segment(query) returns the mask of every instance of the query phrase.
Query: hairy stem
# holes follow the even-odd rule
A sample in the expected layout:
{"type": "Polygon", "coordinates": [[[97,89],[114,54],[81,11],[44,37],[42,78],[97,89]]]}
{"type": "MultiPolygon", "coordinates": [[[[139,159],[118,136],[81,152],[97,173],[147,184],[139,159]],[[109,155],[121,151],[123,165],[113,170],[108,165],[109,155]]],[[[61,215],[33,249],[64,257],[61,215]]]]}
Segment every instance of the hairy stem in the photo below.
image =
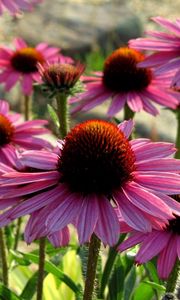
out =
{"type": "Polygon", "coordinates": [[[57,113],[60,125],[59,131],[60,133],[60,137],[63,139],[67,134],[69,130],[68,113],[67,96],[65,93],[60,93],[56,96],[57,108],[57,113]]]}
{"type": "Polygon", "coordinates": [[[2,228],[0,228],[0,250],[2,265],[2,279],[3,283],[7,288],[8,286],[8,266],[7,259],[6,246],[4,232],[2,228]]]}
{"type": "Polygon", "coordinates": [[[42,300],[43,292],[43,288],[44,272],[45,255],[45,248],[46,240],[44,237],[40,239],[39,246],[39,267],[38,274],[37,291],[37,300],[42,300]]]}
{"type": "Polygon", "coordinates": [[[89,251],[88,258],[87,269],[85,285],[83,300],[92,300],[93,293],[95,280],[96,274],[96,270],[99,252],[101,243],[97,236],[94,234],[93,233],[89,246],[89,251]]]}
{"type": "Polygon", "coordinates": [[[127,104],[126,104],[124,108],[124,120],[126,120],[133,119],[135,115],[135,112],[132,111],[127,104]]]}
{"type": "Polygon", "coordinates": [[[173,293],[175,290],[178,277],[179,270],[180,266],[178,258],[173,269],[167,281],[166,288],[166,293],[173,293]]]}
{"type": "Polygon", "coordinates": [[[30,119],[31,113],[31,97],[27,95],[24,95],[24,118],[26,121],[30,119]]]}

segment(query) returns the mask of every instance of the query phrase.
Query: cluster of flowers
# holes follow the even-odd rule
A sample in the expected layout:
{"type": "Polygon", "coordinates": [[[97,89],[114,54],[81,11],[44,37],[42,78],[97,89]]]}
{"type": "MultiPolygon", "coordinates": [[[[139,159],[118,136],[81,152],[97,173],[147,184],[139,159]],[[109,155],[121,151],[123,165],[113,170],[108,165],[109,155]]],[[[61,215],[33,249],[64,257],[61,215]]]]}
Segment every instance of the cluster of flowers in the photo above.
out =
{"type": "MultiPolygon", "coordinates": [[[[44,236],[48,237],[55,247],[67,245],[70,238],[68,225],[73,224],[77,230],[80,244],[88,242],[94,232],[105,245],[116,245],[121,232],[131,232],[131,237],[119,246],[120,252],[140,242],[141,247],[136,259],[137,263],[143,263],[159,253],[158,266],[159,276],[164,279],[168,277],[178,256],[180,259],[180,203],[170,195],[180,194],[180,161],[171,157],[177,151],[172,143],[152,142],[148,139],[141,138],[129,140],[134,125],[132,120],[127,120],[118,125],[100,120],[91,120],[75,126],[63,140],[59,140],[55,148],[48,142],[35,136],[49,132],[41,126],[47,124],[44,120],[29,121],[18,123],[20,115],[9,113],[9,107],[6,101],[0,100],[0,209],[5,210],[0,217],[0,226],[5,226],[19,217],[30,215],[24,234],[27,243],[44,236]]],[[[179,104],[179,74],[180,20],[173,23],[157,16],[156,21],[172,33],[148,32],[154,39],[138,39],[129,43],[130,47],[123,47],[114,51],[105,61],[103,72],[97,72],[91,76],[81,76],[85,67],[59,54],[59,49],[41,43],[34,48],[30,47],[21,39],[15,39],[15,49],[0,47],[0,82],[5,84],[5,89],[9,90],[20,80],[23,94],[28,95],[32,94],[33,82],[43,82],[47,89],[68,93],[80,78],[85,86],[86,91],[69,98],[69,104],[73,106],[72,113],[89,110],[110,98],[112,99],[107,116],[112,117],[126,105],[134,112],[145,111],[153,115],[159,114],[154,102],[175,110],[179,104]],[[136,49],[154,50],[157,52],[147,57],[136,49]]]]}

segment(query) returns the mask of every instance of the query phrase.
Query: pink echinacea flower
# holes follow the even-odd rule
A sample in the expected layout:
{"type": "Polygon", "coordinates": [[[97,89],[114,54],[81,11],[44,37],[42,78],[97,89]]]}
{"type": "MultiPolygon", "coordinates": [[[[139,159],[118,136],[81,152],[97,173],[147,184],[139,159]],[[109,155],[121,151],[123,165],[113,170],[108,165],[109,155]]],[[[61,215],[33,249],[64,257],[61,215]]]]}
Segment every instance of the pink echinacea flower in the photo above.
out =
{"type": "Polygon", "coordinates": [[[28,46],[24,40],[20,38],[16,38],[14,41],[15,49],[13,49],[6,47],[0,47],[0,68],[3,70],[0,74],[0,83],[4,83],[6,91],[8,91],[19,81],[20,81],[23,93],[24,94],[29,96],[32,92],[33,88],[32,86],[33,82],[40,80],[40,76],[38,72],[37,64],[41,63],[42,65],[48,61],[50,62],[57,60],[60,56],[59,52],[60,50],[59,48],[47,46],[49,45],[45,43],[39,43],[36,47],[32,47],[28,46]]]}
{"type": "Polygon", "coordinates": [[[93,77],[84,76],[83,79],[86,91],[70,99],[70,104],[76,103],[76,106],[72,109],[72,113],[83,111],[87,111],[103,103],[108,99],[112,99],[107,113],[109,117],[112,117],[124,108],[126,104],[134,112],[138,112],[143,110],[153,115],[158,115],[158,110],[153,103],[159,104],[174,109],[177,107],[179,102],[176,98],[178,93],[171,91],[169,87],[171,78],[166,75],[155,75],[153,69],[136,67],[138,63],[144,60],[145,56],[138,51],[127,47],[123,47],[116,50],[105,60],[103,72],[96,72],[93,77]]]}
{"type": "Polygon", "coordinates": [[[152,232],[146,233],[139,232],[137,231],[133,231],[130,236],[123,242],[121,244],[118,248],[119,251],[123,251],[136,245],[140,243],[140,248],[136,256],[135,260],[138,265],[143,264],[147,262],[153,258],[153,257],[158,256],[157,263],[157,269],[159,277],[164,280],[168,279],[169,276],[175,264],[177,259],[180,259],[180,216],[176,215],[175,219],[169,221],[169,223],[163,228],[157,230],[153,229],[152,232]]]}
{"type": "Polygon", "coordinates": [[[17,218],[27,214],[33,214],[39,211],[37,220],[28,226],[28,235],[33,237],[51,234],[62,229],[72,222],[77,229],[80,243],[88,242],[93,232],[102,240],[104,244],[114,245],[119,238],[120,228],[119,214],[125,222],[134,229],[144,232],[149,232],[153,228],[158,229],[167,224],[167,220],[173,218],[173,214],[180,215],[180,204],[166,195],[180,192],[180,177],[177,173],[180,169],[180,161],[168,157],[176,151],[173,144],[159,142],[154,143],[147,139],[136,139],[131,141],[127,141],[133,127],[133,121],[125,121],[118,126],[104,121],[92,120],[76,126],[70,131],[65,140],[58,143],[59,151],[26,151],[21,154],[21,161],[27,169],[24,172],[20,171],[8,172],[0,177],[0,200],[9,199],[13,197],[24,197],[24,201],[19,202],[0,216],[0,226],[4,226],[17,218]],[[42,223],[43,229],[39,231],[42,223]],[[44,231],[44,223],[46,228],[44,231]]]}
{"type": "Polygon", "coordinates": [[[42,0],[0,0],[0,16],[3,12],[5,8],[6,9],[13,15],[17,14],[24,10],[28,10],[31,11],[33,7],[33,5],[37,4],[42,2],[42,0]]]}
{"type": "Polygon", "coordinates": [[[16,148],[19,149],[33,149],[52,148],[51,144],[45,140],[35,136],[37,136],[49,133],[49,130],[43,127],[45,125],[49,123],[45,120],[35,120],[23,122],[20,122],[21,115],[16,113],[9,113],[9,106],[8,101],[0,100],[0,162],[7,164],[12,161],[13,154],[16,148]]]}
{"type": "Polygon", "coordinates": [[[139,38],[134,40],[130,40],[129,45],[133,48],[141,50],[147,50],[156,52],[147,57],[143,62],[138,65],[144,68],[145,67],[156,67],[156,73],[159,74],[175,70],[175,74],[172,81],[172,86],[175,86],[176,88],[180,88],[180,21],[179,17],[174,23],[162,17],[155,17],[151,19],[164,28],[169,31],[169,33],[158,31],[147,31],[148,38],[139,38]]]}

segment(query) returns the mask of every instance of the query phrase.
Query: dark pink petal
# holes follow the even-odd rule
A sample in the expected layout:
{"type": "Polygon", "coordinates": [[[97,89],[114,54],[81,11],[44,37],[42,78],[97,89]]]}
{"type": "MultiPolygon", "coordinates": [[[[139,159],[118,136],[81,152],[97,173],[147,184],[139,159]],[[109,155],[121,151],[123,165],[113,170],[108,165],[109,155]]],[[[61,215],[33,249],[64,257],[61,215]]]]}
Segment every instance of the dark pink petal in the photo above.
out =
{"type": "Polygon", "coordinates": [[[121,122],[118,126],[119,129],[123,132],[127,139],[128,137],[129,139],[130,134],[131,135],[134,125],[134,124],[133,120],[127,120],[129,121],[124,120],[126,121],[121,122]]]}
{"type": "Polygon", "coordinates": [[[158,258],[157,265],[158,274],[160,278],[166,280],[169,276],[176,261],[177,257],[177,235],[172,235],[170,240],[166,247],[163,249],[158,258]]]}
{"type": "Polygon", "coordinates": [[[162,17],[158,16],[159,17],[155,17],[151,18],[152,20],[166,29],[169,30],[178,35],[179,38],[180,32],[180,25],[179,27],[177,22],[177,24],[175,24],[167,19],[166,19],[162,17]]]}
{"type": "Polygon", "coordinates": [[[8,91],[15,85],[18,80],[19,80],[20,76],[19,72],[14,71],[14,72],[10,74],[5,82],[5,87],[6,91],[8,91]]]}
{"type": "Polygon", "coordinates": [[[32,128],[36,128],[36,127],[38,128],[40,126],[47,125],[48,123],[48,121],[46,120],[33,120],[29,121],[26,121],[20,124],[17,124],[16,127],[16,132],[27,130],[32,128]]]}
{"type": "Polygon", "coordinates": [[[118,94],[113,97],[113,98],[110,106],[107,113],[109,117],[112,117],[120,111],[122,110],[127,100],[127,95],[125,94],[118,94]]]}
{"type": "Polygon", "coordinates": [[[58,155],[52,152],[38,151],[29,150],[22,153],[21,158],[21,160],[25,166],[26,166],[38,169],[47,170],[55,170],[57,169],[58,161],[58,155]]]}
{"type": "Polygon", "coordinates": [[[178,236],[176,237],[177,245],[177,250],[178,258],[180,261],[180,236],[178,236]]]}
{"type": "Polygon", "coordinates": [[[49,241],[50,241],[55,248],[62,247],[64,247],[68,245],[70,240],[70,235],[68,227],[67,227],[63,228],[63,229],[53,233],[49,235],[48,236],[49,241]]]}
{"type": "Polygon", "coordinates": [[[128,249],[140,243],[144,240],[147,235],[148,234],[140,233],[142,232],[137,232],[135,231],[131,236],[124,241],[122,242],[118,248],[118,250],[122,252],[123,251],[128,249]]]}
{"type": "Polygon", "coordinates": [[[145,238],[136,256],[136,261],[138,264],[142,264],[150,260],[160,252],[166,247],[171,237],[171,233],[164,231],[156,231],[154,230],[153,232],[148,234],[145,238]]]}
{"type": "Polygon", "coordinates": [[[9,109],[9,105],[7,101],[1,100],[0,101],[0,114],[6,115],[8,113],[9,109]]]}
{"type": "Polygon", "coordinates": [[[64,195],[63,199],[56,209],[50,213],[48,218],[47,219],[46,224],[49,234],[59,230],[66,226],[73,221],[74,218],[78,216],[81,209],[81,207],[83,203],[83,197],[78,194],[73,193],[65,196],[64,195]]]}
{"type": "Polygon", "coordinates": [[[180,161],[176,159],[172,158],[164,158],[160,159],[159,158],[155,159],[151,159],[147,161],[139,161],[135,163],[136,167],[138,171],[160,171],[171,172],[175,172],[180,171],[180,161]]]}
{"type": "Polygon", "coordinates": [[[149,192],[140,186],[135,183],[131,182],[127,184],[126,184],[122,190],[131,203],[132,203],[140,209],[155,217],[158,217],[162,219],[172,218],[172,214],[170,209],[169,208],[161,199],[150,192],[149,192]]]}
{"type": "Polygon", "coordinates": [[[115,212],[108,199],[102,196],[98,197],[99,211],[99,215],[95,230],[96,235],[101,239],[103,243],[112,246],[116,244],[118,240],[120,232],[120,224],[118,220],[118,218],[115,212]]]}
{"type": "Polygon", "coordinates": [[[142,110],[143,108],[143,104],[141,98],[138,94],[131,92],[127,94],[127,103],[131,110],[135,112],[138,112],[142,110]]]}
{"type": "Polygon", "coordinates": [[[145,174],[138,172],[134,172],[135,179],[134,180],[139,184],[149,189],[163,193],[171,195],[175,194],[179,194],[180,190],[180,175],[166,172],[167,173],[161,172],[149,172],[148,174],[144,173],[145,174]]]}
{"type": "Polygon", "coordinates": [[[139,231],[143,232],[147,232],[152,230],[151,222],[149,222],[148,218],[146,218],[143,214],[143,212],[131,203],[129,201],[125,195],[124,194],[119,192],[112,196],[116,197],[115,198],[118,204],[123,220],[132,228],[139,231]]]}
{"type": "Polygon", "coordinates": [[[79,212],[77,224],[78,235],[79,239],[79,243],[82,244],[89,241],[91,236],[93,232],[98,219],[99,215],[98,198],[95,196],[97,195],[88,195],[90,196],[86,196],[81,207],[81,211],[79,212]]]}
{"type": "Polygon", "coordinates": [[[22,83],[21,82],[22,86],[22,89],[24,94],[27,95],[31,95],[31,94],[33,90],[33,85],[32,87],[33,81],[33,80],[31,76],[32,75],[27,75],[23,74],[22,83]]]}
{"type": "Polygon", "coordinates": [[[175,149],[174,144],[162,142],[157,142],[155,143],[153,142],[148,141],[144,143],[138,145],[138,147],[135,146],[134,148],[133,143],[131,143],[133,149],[137,160],[138,162],[155,158],[164,158],[169,156],[175,153],[176,151],[176,147],[175,149]]]}

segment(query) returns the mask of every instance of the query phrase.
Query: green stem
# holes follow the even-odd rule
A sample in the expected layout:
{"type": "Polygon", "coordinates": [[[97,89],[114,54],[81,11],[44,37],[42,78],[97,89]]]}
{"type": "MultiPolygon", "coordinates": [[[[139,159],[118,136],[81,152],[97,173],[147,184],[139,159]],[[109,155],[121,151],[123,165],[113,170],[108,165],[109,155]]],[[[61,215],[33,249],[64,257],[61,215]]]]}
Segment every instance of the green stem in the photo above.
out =
{"type": "Polygon", "coordinates": [[[60,135],[62,139],[66,136],[69,130],[68,113],[67,96],[65,93],[60,93],[56,95],[57,109],[57,113],[60,125],[59,132],[60,130],[60,135]]]}
{"type": "Polygon", "coordinates": [[[27,95],[24,95],[24,118],[26,121],[30,119],[31,113],[31,97],[27,95]]]}
{"type": "Polygon", "coordinates": [[[176,145],[177,151],[175,155],[175,158],[180,159],[180,107],[178,107],[176,113],[177,111],[177,120],[178,126],[177,130],[176,145]]]}
{"type": "Polygon", "coordinates": [[[2,265],[2,279],[3,283],[7,288],[8,286],[8,265],[7,261],[6,246],[4,232],[2,228],[0,228],[0,250],[2,265]]]}
{"type": "Polygon", "coordinates": [[[37,300],[42,300],[43,292],[43,288],[44,272],[45,256],[45,250],[46,240],[45,238],[41,238],[39,244],[39,267],[38,274],[37,291],[37,300]]]}
{"type": "Polygon", "coordinates": [[[173,293],[176,287],[176,285],[178,277],[179,270],[180,266],[178,258],[176,262],[176,263],[167,281],[166,288],[166,293],[173,293]]]}
{"type": "Polygon", "coordinates": [[[101,282],[101,286],[99,294],[99,298],[104,299],[104,292],[107,284],[114,265],[114,263],[118,254],[117,248],[121,242],[125,239],[126,235],[127,234],[121,234],[121,235],[118,242],[115,246],[110,248],[109,251],[108,257],[106,262],[102,276],[101,282]]]}
{"type": "Polygon", "coordinates": [[[83,300],[92,300],[93,293],[95,280],[98,257],[100,249],[101,242],[95,234],[93,234],[91,238],[90,244],[89,247],[89,253],[88,258],[87,269],[85,285],[83,300]]]}
{"type": "Polygon", "coordinates": [[[14,250],[17,250],[19,240],[21,227],[22,222],[22,218],[18,218],[17,223],[15,236],[14,243],[14,250]]]}
{"type": "Polygon", "coordinates": [[[132,111],[127,104],[126,104],[124,108],[124,120],[126,120],[133,119],[135,115],[135,112],[132,111]]]}

